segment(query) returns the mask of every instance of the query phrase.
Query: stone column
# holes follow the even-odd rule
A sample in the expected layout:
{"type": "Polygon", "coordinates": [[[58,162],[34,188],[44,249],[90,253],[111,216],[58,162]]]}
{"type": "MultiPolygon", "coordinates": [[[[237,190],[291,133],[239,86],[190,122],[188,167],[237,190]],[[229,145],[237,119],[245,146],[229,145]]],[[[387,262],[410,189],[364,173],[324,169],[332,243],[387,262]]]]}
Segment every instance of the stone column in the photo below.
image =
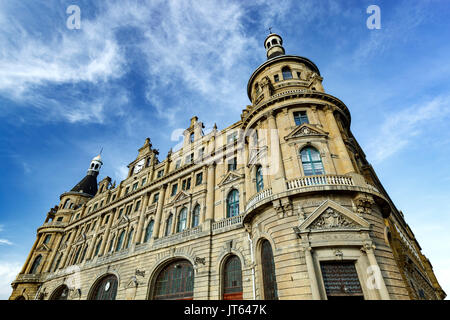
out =
{"type": "Polygon", "coordinates": [[[277,127],[274,111],[269,111],[266,115],[268,122],[268,129],[270,149],[270,159],[271,166],[269,167],[270,173],[272,177],[272,190],[274,194],[282,192],[286,190],[286,182],[284,166],[282,154],[279,137],[279,131],[277,127]]]}
{"type": "Polygon", "coordinates": [[[154,225],[153,234],[153,238],[155,239],[159,238],[160,232],[160,227],[162,215],[162,212],[165,199],[166,190],[168,185],[164,184],[161,188],[159,194],[159,198],[157,206],[157,210],[154,225]]]}
{"type": "Polygon", "coordinates": [[[338,126],[335,118],[333,114],[333,110],[332,106],[327,105],[324,109],[325,111],[326,119],[330,133],[331,143],[338,154],[339,158],[338,165],[339,170],[338,174],[346,174],[351,172],[355,172],[353,165],[344,142],[342,138],[341,133],[338,126]]]}
{"type": "Polygon", "coordinates": [[[52,253],[47,261],[47,264],[45,269],[44,272],[50,272],[51,267],[54,259],[58,250],[60,243],[59,243],[62,237],[62,234],[60,233],[56,233],[58,234],[55,234],[54,244],[52,247],[52,253]]]}
{"type": "MultiPolygon", "coordinates": [[[[110,229],[113,221],[115,217],[115,213],[111,213],[110,216],[110,218],[105,229],[105,230],[101,246],[99,254],[100,256],[104,255],[106,246],[108,245],[108,240],[110,233],[110,229]]],[[[113,210],[117,211],[116,209],[113,210]]]]}
{"type": "Polygon", "coordinates": [[[214,208],[215,186],[215,169],[216,163],[211,163],[213,164],[208,165],[207,190],[206,201],[206,217],[205,221],[209,220],[213,220],[214,216],[214,208]]]}
{"type": "Polygon", "coordinates": [[[305,257],[308,273],[308,274],[310,281],[312,296],[313,300],[321,300],[319,288],[316,275],[315,268],[312,256],[312,248],[310,247],[305,247],[304,249],[305,257]]]}
{"type": "Polygon", "coordinates": [[[136,240],[135,243],[138,244],[142,241],[141,240],[143,229],[145,217],[145,215],[150,197],[150,193],[147,192],[144,196],[143,204],[140,211],[140,214],[137,227],[135,239],[136,240]]]}
{"type": "Polygon", "coordinates": [[[244,207],[245,207],[249,200],[252,195],[251,188],[252,178],[253,178],[251,174],[250,169],[248,166],[249,160],[249,143],[245,143],[244,146],[245,150],[244,151],[244,166],[245,186],[245,197],[242,198],[245,200],[244,207]]]}
{"type": "Polygon", "coordinates": [[[86,260],[90,260],[92,259],[92,255],[96,246],[96,242],[99,228],[100,228],[101,222],[101,216],[99,216],[95,229],[92,240],[92,244],[89,249],[86,259],[86,260]]]}
{"type": "Polygon", "coordinates": [[[375,245],[371,244],[365,244],[362,249],[366,254],[369,261],[369,262],[371,269],[374,273],[371,277],[375,277],[376,287],[377,288],[379,293],[382,300],[390,300],[390,297],[379,266],[378,264],[374,253],[375,245]]]}
{"type": "Polygon", "coordinates": [[[66,266],[67,259],[70,252],[71,247],[77,235],[77,230],[74,230],[72,233],[71,238],[70,236],[69,242],[65,251],[60,265],[62,268],[66,266]]]}

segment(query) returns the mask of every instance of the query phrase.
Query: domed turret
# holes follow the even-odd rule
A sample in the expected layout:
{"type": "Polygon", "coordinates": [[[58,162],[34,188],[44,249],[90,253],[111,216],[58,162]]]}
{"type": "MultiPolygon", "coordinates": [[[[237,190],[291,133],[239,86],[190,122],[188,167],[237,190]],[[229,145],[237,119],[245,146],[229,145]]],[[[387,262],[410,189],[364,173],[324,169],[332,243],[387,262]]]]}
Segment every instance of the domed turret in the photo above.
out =
{"type": "Polygon", "coordinates": [[[103,164],[100,154],[92,159],[86,176],[70,191],[75,192],[80,192],[88,194],[94,196],[97,192],[98,187],[97,184],[97,177],[99,173],[100,169],[103,164]]]}
{"type": "Polygon", "coordinates": [[[282,45],[283,41],[281,37],[278,34],[272,33],[267,36],[267,37],[264,43],[266,50],[267,59],[270,59],[280,55],[284,55],[285,51],[282,45]]]}

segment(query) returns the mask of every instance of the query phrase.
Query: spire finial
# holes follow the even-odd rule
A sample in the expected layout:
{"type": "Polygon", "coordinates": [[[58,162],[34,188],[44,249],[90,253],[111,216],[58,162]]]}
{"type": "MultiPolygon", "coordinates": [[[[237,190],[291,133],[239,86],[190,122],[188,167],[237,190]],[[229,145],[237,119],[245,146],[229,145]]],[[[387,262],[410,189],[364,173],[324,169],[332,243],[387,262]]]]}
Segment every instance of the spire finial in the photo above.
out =
{"type": "Polygon", "coordinates": [[[272,28],[274,27],[270,27],[265,31],[269,31],[269,34],[272,34],[272,28]]]}

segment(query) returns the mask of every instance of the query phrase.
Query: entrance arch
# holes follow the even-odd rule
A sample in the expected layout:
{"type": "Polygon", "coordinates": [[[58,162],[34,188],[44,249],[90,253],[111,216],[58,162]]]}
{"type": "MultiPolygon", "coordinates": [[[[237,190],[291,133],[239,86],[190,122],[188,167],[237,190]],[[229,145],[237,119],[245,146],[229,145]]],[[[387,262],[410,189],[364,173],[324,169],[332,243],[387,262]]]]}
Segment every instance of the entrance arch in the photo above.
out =
{"type": "Polygon", "coordinates": [[[118,284],[118,280],[116,276],[112,274],[108,274],[97,281],[90,295],[89,300],[115,300],[116,298],[118,284]]]}
{"type": "Polygon", "coordinates": [[[177,260],[168,264],[158,272],[154,281],[153,282],[153,291],[151,297],[154,300],[193,300],[194,276],[194,270],[192,264],[186,260],[177,260]]]}
{"type": "Polygon", "coordinates": [[[50,300],[67,300],[68,298],[69,292],[69,288],[65,285],[61,285],[55,290],[54,290],[49,299],[50,300]]]}

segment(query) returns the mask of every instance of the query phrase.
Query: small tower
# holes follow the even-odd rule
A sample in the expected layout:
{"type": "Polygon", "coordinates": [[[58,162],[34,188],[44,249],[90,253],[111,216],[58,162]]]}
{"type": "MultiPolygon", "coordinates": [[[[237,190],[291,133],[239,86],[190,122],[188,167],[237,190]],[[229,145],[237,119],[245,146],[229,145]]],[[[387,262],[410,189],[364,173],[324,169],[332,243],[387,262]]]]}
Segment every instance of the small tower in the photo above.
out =
{"type": "Polygon", "coordinates": [[[97,192],[97,177],[99,173],[100,169],[103,164],[100,154],[91,160],[89,168],[85,177],[73,188],[72,188],[71,192],[79,192],[88,194],[94,196],[97,192]]]}
{"type": "Polygon", "coordinates": [[[91,160],[90,166],[87,172],[88,175],[92,175],[96,177],[98,176],[100,169],[103,164],[100,154],[99,154],[91,160]]]}
{"type": "Polygon", "coordinates": [[[283,41],[280,35],[274,33],[270,33],[265,40],[264,45],[266,49],[267,60],[268,59],[270,59],[280,55],[284,55],[285,51],[282,45],[283,41]]]}

